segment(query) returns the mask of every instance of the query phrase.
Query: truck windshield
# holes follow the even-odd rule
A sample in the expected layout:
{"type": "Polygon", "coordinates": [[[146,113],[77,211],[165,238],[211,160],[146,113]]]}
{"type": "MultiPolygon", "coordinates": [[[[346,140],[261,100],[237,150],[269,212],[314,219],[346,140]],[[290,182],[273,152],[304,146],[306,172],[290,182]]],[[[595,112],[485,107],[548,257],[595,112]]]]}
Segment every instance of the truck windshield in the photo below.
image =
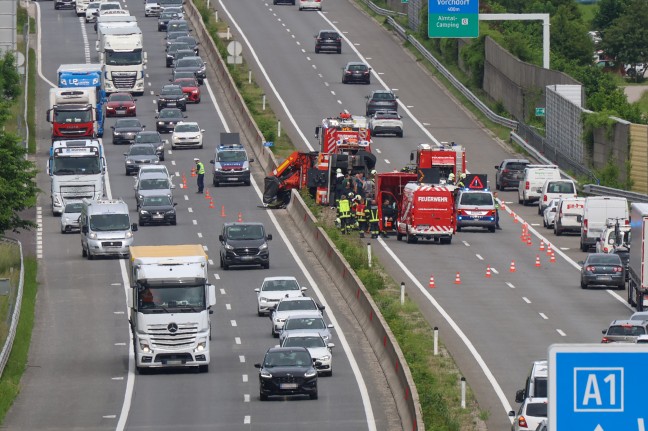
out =
{"type": "Polygon", "coordinates": [[[137,65],[142,64],[142,50],[137,50],[125,52],[120,52],[109,50],[105,50],[105,65],[137,65]]]}
{"type": "Polygon", "coordinates": [[[166,286],[162,287],[152,286],[139,286],[137,296],[138,306],[138,310],[143,313],[155,313],[176,311],[197,312],[202,311],[206,309],[205,300],[204,285],[186,285],[181,286],[166,286]]]}
{"type": "Polygon", "coordinates": [[[243,162],[247,160],[246,153],[245,151],[224,151],[218,153],[218,162],[243,162]]]}
{"type": "Polygon", "coordinates": [[[53,162],[52,171],[53,175],[95,175],[101,173],[100,160],[98,156],[88,156],[86,157],[54,157],[53,162]]]}
{"type": "Polygon", "coordinates": [[[83,110],[72,110],[58,109],[58,108],[54,110],[54,123],[85,123],[93,121],[91,109],[83,110]]]}
{"type": "Polygon", "coordinates": [[[92,231],[124,231],[130,229],[130,222],[128,214],[98,214],[90,217],[90,227],[92,231]]]}

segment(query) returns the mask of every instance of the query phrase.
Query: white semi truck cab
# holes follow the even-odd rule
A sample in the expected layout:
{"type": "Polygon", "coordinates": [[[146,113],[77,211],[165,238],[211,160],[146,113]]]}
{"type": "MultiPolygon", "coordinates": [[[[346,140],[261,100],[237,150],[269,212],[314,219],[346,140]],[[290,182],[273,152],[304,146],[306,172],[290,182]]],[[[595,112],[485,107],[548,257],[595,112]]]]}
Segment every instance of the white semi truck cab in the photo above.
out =
{"type": "Polygon", "coordinates": [[[50,154],[48,162],[48,170],[51,180],[51,192],[52,210],[54,214],[59,214],[64,210],[66,200],[100,199],[105,196],[105,182],[106,164],[101,141],[97,139],[86,139],[82,140],[68,140],[54,141],[50,149],[50,154]]]}
{"type": "Polygon", "coordinates": [[[106,93],[123,92],[130,92],[141,96],[144,91],[144,67],[147,57],[142,46],[142,31],[137,27],[100,28],[97,47],[103,67],[102,74],[102,85],[106,93]]]}
{"type": "Polygon", "coordinates": [[[180,367],[197,367],[202,372],[207,372],[210,361],[210,349],[211,327],[210,321],[211,307],[216,304],[215,286],[208,283],[208,258],[202,245],[131,246],[129,263],[130,290],[128,301],[130,312],[130,322],[133,335],[137,371],[142,373],[151,368],[180,367]]]}

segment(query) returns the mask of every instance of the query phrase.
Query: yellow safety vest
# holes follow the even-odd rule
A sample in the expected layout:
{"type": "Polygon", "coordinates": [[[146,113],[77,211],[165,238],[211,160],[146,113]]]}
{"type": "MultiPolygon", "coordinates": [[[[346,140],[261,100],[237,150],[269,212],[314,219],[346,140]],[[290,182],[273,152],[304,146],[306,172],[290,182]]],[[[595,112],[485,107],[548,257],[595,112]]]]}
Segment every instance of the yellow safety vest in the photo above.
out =
{"type": "Polygon", "coordinates": [[[342,199],[338,202],[338,206],[339,216],[341,218],[345,218],[350,216],[350,205],[348,200],[346,199],[342,199]]]}
{"type": "Polygon", "coordinates": [[[203,163],[202,162],[198,162],[197,165],[197,174],[205,174],[205,168],[203,163]]]}
{"type": "Polygon", "coordinates": [[[378,210],[376,209],[370,209],[370,217],[369,222],[377,222],[379,221],[378,214],[378,210]]]}

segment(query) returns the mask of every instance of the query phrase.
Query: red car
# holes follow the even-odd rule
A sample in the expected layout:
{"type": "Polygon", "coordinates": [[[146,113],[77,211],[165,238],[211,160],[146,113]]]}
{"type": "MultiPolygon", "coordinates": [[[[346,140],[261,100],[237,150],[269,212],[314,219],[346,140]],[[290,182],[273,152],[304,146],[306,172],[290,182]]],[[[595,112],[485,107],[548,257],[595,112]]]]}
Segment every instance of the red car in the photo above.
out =
{"type": "Polygon", "coordinates": [[[174,79],[173,84],[178,85],[182,88],[183,93],[187,96],[187,102],[199,104],[201,100],[201,94],[200,90],[199,85],[196,79],[192,78],[179,78],[175,80],[174,79]]]}
{"type": "Polygon", "coordinates": [[[136,103],[137,99],[134,99],[130,93],[112,93],[108,98],[106,105],[106,117],[119,116],[136,116],[136,103]]]}

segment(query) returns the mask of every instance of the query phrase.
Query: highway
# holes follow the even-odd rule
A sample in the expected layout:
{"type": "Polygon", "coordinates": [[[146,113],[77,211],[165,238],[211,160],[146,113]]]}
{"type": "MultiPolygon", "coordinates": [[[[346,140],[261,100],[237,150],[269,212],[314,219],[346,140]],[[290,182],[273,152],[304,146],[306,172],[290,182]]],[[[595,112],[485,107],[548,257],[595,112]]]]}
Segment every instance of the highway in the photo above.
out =
{"type": "MultiPolygon", "coordinates": [[[[293,233],[286,214],[259,209],[260,191],[256,185],[212,188],[209,162],[220,132],[230,131],[226,106],[219,106],[226,116],[219,115],[216,108],[220,90],[208,81],[203,87],[202,104],[187,107],[188,121],[198,121],[206,131],[204,150],[167,151],[165,164],[175,176],[178,226],[145,226],[135,233],[135,245],[201,243],[213,261],[210,271],[219,298],[212,317],[211,366],[208,374],[199,374],[191,370],[170,370],[143,376],[134,373],[125,295],[126,269],[124,260],[104,259],[89,261],[82,258],[78,234],[61,235],[58,218],[51,217],[48,176],[40,173],[38,181],[42,191],[38,201],[43,210],[43,258],[40,262],[40,286],[30,358],[20,394],[2,426],[10,430],[114,429],[143,430],[282,430],[292,426],[299,429],[392,430],[400,427],[393,399],[369,344],[358,333],[355,320],[315,259],[293,233]],[[319,400],[259,401],[257,371],[252,365],[261,360],[266,349],[278,343],[270,334],[270,319],[257,317],[254,288],[259,286],[264,276],[294,275],[320,303],[327,305],[326,319],[335,325],[334,376],[319,379],[319,400]],[[218,237],[223,221],[236,221],[240,215],[244,221],[262,221],[271,235],[271,269],[237,269],[223,272],[218,266],[218,237]],[[206,182],[217,207],[210,210],[208,201],[198,194],[190,170],[197,155],[207,166],[206,182]],[[179,188],[182,173],[189,177],[188,189],[179,188]],[[219,215],[223,205],[227,216],[219,215]]],[[[38,2],[41,13],[42,76],[54,83],[59,64],[97,62],[94,44],[96,36],[91,24],[86,24],[70,10],[53,11],[52,2],[38,2]]],[[[137,114],[150,131],[155,128],[155,92],[168,82],[171,69],[165,69],[163,33],[157,33],[157,19],[144,17],[142,1],[129,0],[123,3],[138,19],[148,56],[146,93],[138,99],[137,114]]],[[[109,172],[110,196],[123,198],[131,209],[132,221],[136,221],[133,179],[124,175],[124,146],[112,145],[109,127],[115,120],[107,119],[104,142],[109,172]]],[[[38,84],[39,166],[45,166],[49,147],[49,127],[44,121],[49,84],[41,79],[38,84]]],[[[257,181],[265,174],[255,167],[257,181]]]]}
{"type": "MultiPolygon", "coordinates": [[[[533,360],[546,358],[548,345],[555,343],[600,342],[601,332],[611,320],[628,316],[631,310],[624,304],[625,293],[602,290],[580,290],[577,261],[586,255],[578,250],[578,236],[555,237],[551,231],[544,229],[536,208],[517,205],[517,191],[500,192],[500,198],[534,231],[532,246],[520,241],[521,225],[503,211],[501,215],[503,230],[496,233],[466,230],[456,235],[452,245],[398,243],[394,237],[378,241],[382,246],[373,248],[396,281],[405,280],[407,291],[420,305],[431,325],[440,327],[442,338],[475,392],[481,409],[489,412],[488,429],[504,429],[511,425],[506,411],[517,406],[514,402],[515,391],[523,386],[533,360]],[[546,253],[539,251],[540,235],[551,241],[558,261],[551,264],[546,253]],[[429,276],[435,276],[436,289],[428,289],[429,276]],[[484,277],[488,265],[494,270],[492,278],[484,277]],[[512,260],[516,265],[516,273],[508,272],[512,260]],[[461,285],[454,284],[457,272],[461,278],[461,285]],[[535,267],[536,256],[540,257],[541,267],[535,267]]],[[[486,173],[494,182],[494,166],[514,154],[497,141],[402,48],[401,43],[348,1],[324,1],[324,12],[298,11],[297,7],[258,0],[250,1],[218,0],[219,15],[229,21],[236,38],[244,42],[244,54],[255,59],[251,66],[256,75],[270,80],[262,85],[274,100],[275,111],[283,104],[288,109],[279,112],[284,126],[291,129],[293,140],[303,150],[316,145],[311,133],[322,119],[347,109],[353,114],[364,114],[364,97],[373,89],[392,88],[399,97],[401,114],[405,116],[405,138],[373,138],[379,172],[399,169],[408,162],[409,153],[420,142],[455,142],[466,147],[469,170],[473,173],[486,173]],[[347,61],[359,59],[368,62],[373,69],[372,85],[341,85],[341,69],[347,61]],[[336,29],[345,36],[341,54],[315,54],[313,34],[327,28],[336,29]]]]}

